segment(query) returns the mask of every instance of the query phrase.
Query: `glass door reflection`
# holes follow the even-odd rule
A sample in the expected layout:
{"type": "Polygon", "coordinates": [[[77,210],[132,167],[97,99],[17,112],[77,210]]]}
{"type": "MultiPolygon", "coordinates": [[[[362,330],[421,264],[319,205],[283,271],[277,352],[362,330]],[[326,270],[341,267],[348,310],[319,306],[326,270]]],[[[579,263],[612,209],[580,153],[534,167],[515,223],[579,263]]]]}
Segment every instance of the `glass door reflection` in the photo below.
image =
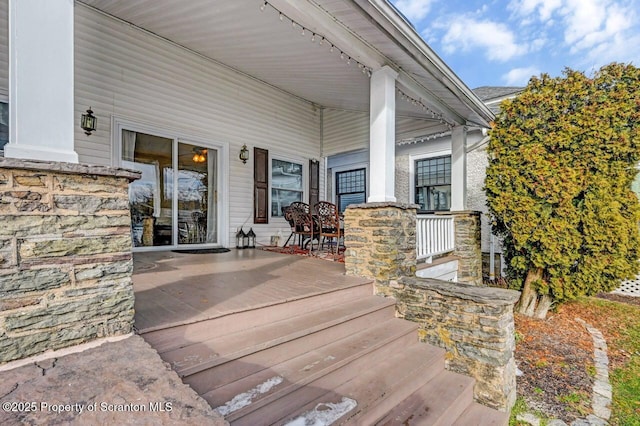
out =
{"type": "Polygon", "coordinates": [[[178,172],[175,180],[177,187],[176,195],[177,201],[178,244],[183,245],[215,243],[217,239],[216,206],[216,181],[215,183],[217,154],[216,150],[180,141],[178,145],[178,172]]]}

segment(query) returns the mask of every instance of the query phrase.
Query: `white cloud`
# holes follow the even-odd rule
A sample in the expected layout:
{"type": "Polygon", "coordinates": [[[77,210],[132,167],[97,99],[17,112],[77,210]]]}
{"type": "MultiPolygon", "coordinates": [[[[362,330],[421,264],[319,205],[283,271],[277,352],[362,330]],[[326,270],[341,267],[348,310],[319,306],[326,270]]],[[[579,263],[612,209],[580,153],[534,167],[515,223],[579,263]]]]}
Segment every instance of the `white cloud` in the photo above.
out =
{"type": "Polygon", "coordinates": [[[519,17],[527,17],[537,10],[540,20],[545,21],[549,19],[556,10],[562,6],[562,0],[514,0],[509,3],[508,8],[516,13],[519,17]]]}
{"type": "MultiPolygon", "coordinates": [[[[624,62],[637,61],[640,56],[640,47],[637,42],[640,37],[640,28],[637,23],[640,9],[638,0],[511,0],[507,8],[512,12],[511,18],[520,32],[527,31],[539,32],[536,37],[547,40],[546,46],[554,46],[555,51],[564,50],[567,55],[564,59],[567,65],[580,68],[589,67],[598,68],[602,65],[612,61],[624,62]]],[[[530,42],[530,51],[538,50],[542,45],[538,43],[530,42]]]]}
{"type": "Polygon", "coordinates": [[[527,67],[523,68],[516,68],[511,70],[507,73],[502,76],[502,80],[504,81],[507,86],[525,86],[530,78],[535,75],[539,75],[540,71],[535,67],[527,67]]]}
{"type": "Polygon", "coordinates": [[[520,55],[524,54],[527,50],[526,46],[517,44],[514,35],[506,25],[490,21],[480,21],[465,17],[457,19],[450,24],[446,32],[442,38],[443,49],[448,53],[454,53],[460,50],[468,52],[474,49],[483,49],[488,60],[504,62],[520,55]]]}
{"type": "Polygon", "coordinates": [[[433,0],[397,0],[393,2],[397,8],[411,21],[414,23],[418,22],[427,16],[432,4],[433,0]]]}

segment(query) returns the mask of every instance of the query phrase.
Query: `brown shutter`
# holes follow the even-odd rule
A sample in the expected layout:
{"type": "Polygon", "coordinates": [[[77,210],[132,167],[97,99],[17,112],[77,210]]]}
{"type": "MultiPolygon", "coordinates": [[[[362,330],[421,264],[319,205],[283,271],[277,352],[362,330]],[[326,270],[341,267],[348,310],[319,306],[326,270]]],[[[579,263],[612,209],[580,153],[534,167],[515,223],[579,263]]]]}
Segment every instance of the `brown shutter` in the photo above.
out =
{"type": "Polygon", "coordinates": [[[268,150],[254,147],[254,223],[259,224],[268,223],[268,195],[269,173],[269,167],[268,150]]]}
{"type": "Polygon", "coordinates": [[[319,201],[319,160],[309,160],[309,204],[312,209],[319,201]]]}

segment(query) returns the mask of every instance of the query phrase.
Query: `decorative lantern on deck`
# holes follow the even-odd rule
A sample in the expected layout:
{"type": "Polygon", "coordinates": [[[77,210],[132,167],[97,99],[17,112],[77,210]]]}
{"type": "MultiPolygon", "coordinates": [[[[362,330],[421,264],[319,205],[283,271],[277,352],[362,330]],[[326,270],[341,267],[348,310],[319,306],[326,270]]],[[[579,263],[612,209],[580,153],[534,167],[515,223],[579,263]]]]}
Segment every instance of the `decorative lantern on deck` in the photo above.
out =
{"type": "Polygon", "coordinates": [[[241,228],[236,234],[236,248],[239,249],[244,249],[245,247],[245,240],[248,238],[246,233],[243,231],[242,226],[241,228]]]}
{"type": "Polygon", "coordinates": [[[248,244],[246,247],[253,249],[255,248],[255,241],[256,235],[252,228],[250,228],[250,230],[247,234],[248,244]]]}

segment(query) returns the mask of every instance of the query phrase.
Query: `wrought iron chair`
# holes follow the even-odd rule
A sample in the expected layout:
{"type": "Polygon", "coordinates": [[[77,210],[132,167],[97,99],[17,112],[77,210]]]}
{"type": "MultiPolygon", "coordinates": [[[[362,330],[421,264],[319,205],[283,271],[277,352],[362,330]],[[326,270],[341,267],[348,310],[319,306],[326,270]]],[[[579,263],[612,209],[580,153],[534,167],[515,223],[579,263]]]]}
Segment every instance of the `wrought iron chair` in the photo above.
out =
{"type": "Polygon", "coordinates": [[[317,237],[320,230],[317,222],[309,210],[309,206],[304,203],[295,202],[291,204],[288,211],[294,223],[293,231],[300,239],[300,248],[304,248],[305,244],[309,246],[309,253],[310,255],[313,248],[313,240],[317,237]]]}
{"type": "MultiPolygon", "coordinates": [[[[335,246],[336,246],[336,250],[339,254],[340,243],[340,239],[343,238],[343,230],[341,225],[341,221],[338,209],[335,204],[325,201],[321,201],[314,206],[315,212],[319,222],[319,236],[321,239],[323,248],[326,238],[330,238],[332,242],[335,237],[336,241],[335,246]]],[[[333,242],[331,245],[331,252],[334,253],[333,246],[333,242]]]]}
{"type": "MultiPolygon", "coordinates": [[[[308,204],[301,202],[293,202],[288,206],[282,208],[283,215],[285,219],[289,224],[291,228],[291,233],[287,240],[283,246],[286,247],[290,240],[292,236],[296,235],[296,225],[293,218],[293,211],[301,211],[306,213],[310,212],[308,204]]],[[[302,247],[302,239],[300,235],[298,235],[298,245],[302,247]]],[[[295,244],[295,237],[294,242],[295,244]]]]}

